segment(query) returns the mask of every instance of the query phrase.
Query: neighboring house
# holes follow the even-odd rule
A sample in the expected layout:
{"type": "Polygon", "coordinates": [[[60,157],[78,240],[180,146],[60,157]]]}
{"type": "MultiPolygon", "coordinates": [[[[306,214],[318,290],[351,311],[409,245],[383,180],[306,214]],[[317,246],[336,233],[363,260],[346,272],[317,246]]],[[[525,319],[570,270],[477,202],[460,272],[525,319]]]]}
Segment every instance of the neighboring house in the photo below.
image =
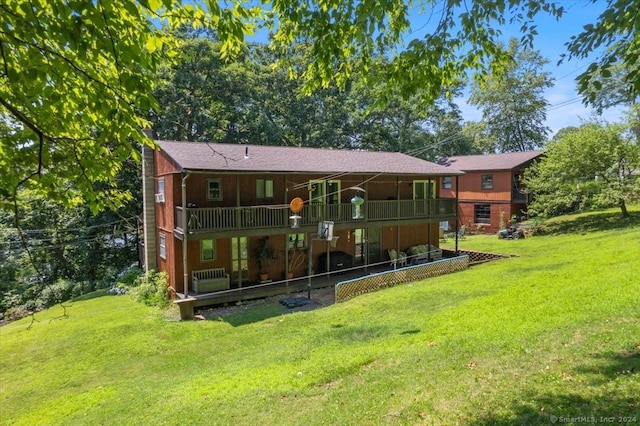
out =
{"type": "Polygon", "coordinates": [[[450,177],[442,178],[440,194],[444,197],[453,197],[457,192],[459,203],[459,225],[476,230],[490,233],[498,231],[502,227],[510,224],[512,216],[520,217],[526,214],[529,197],[522,192],[521,177],[524,171],[534,161],[543,154],[542,150],[499,154],[460,156],[446,158],[439,163],[456,171],[462,171],[466,173],[458,178],[450,177]]]}
{"type": "Polygon", "coordinates": [[[389,250],[403,251],[411,246],[423,244],[439,245],[438,224],[442,220],[456,221],[456,198],[439,196],[438,183],[441,177],[459,174],[449,168],[399,153],[227,144],[157,141],[160,150],[143,149],[144,227],[144,250],[145,268],[166,271],[171,289],[179,297],[192,293],[200,282],[199,293],[242,288],[262,283],[286,280],[288,270],[297,278],[346,268],[389,265],[389,250]],[[276,257],[262,265],[265,271],[259,271],[258,247],[268,241],[276,257]],[[198,278],[218,280],[212,287],[204,287],[198,278]],[[292,228],[293,216],[297,216],[298,228],[292,228]],[[259,278],[259,272],[269,272],[269,278],[259,278]],[[291,207],[303,207],[295,215],[291,207]],[[215,271],[215,275],[207,275],[202,271],[215,271]],[[330,233],[328,241],[322,234],[330,233]]]}

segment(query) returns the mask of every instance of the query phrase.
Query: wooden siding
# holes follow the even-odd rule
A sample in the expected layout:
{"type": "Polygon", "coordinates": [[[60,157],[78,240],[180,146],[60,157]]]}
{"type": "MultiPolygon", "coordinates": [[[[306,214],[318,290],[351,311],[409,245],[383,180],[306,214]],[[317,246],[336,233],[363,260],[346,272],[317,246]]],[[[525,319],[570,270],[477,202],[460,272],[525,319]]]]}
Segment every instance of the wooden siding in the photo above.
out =
{"type": "MultiPolygon", "coordinates": [[[[483,171],[481,172],[470,172],[458,178],[459,188],[458,196],[460,200],[495,201],[510,201],[512,197],[512,172],[508,171],[483,171]],[[482,189],[482,175],[493,175],[493,189],[488,190],[482,189]]],[[[443,197],[455,197],[456,181],[455,183],[455,176],[452,180],[452,189],[441,189],[440,192],[443,197]]],[[[442,183],[440,183],[439,187],[442,187],[442,183]]]]}
{"type": "MultiPolygon", "coordinates": [[[[308,181],[325,177],[317,174],[283,173],[266,173],[248,174],[191,172],[186,179],[188,213],[198,213],[198,220],[211,224],[198,232],[186,234],[189,287],[191,292],[191,275],[193,270],[212,268],[223,268],[231,274],[231,237],[248,236],[249,272],[247,286],[258,282],[258,266],[253,253],[259,239],[268,235],[271,243],[278,252],[278,258],[270,267],[271,280],[285,279],[287,238],[289,233],[305,233],[307,246],[312,245],[314,271],[318,271],[318,258],[328,250],[343,251],[355,257],[355,229],[367,227],[378,228],[382,230],[379,257],[385,263],[388,259],[387,250],[393,248],[405,251],[410,245],[430,243],[438,246],[438,220],[454,219],[456,211],[455,199],[413,201],[413,181],[438,180],[421,175],[397,177],[348,174],[334,178],[340,181],[339,204],[316,206],[305,205],[302,214],[306,222],[300,230],[289,229],[289,202],[296,197],[309,201],[308,181]],[[334,247],[325,241],[311,240],[318,220],[336,219],[334,235],[338,237],[334,247]],[[358,194],[365,198],[365,206],[370,216],[365,220],[352,220],[350,201],[357,191],[347,189],[354,186],[362,187],[366,192],[358,194]],[[217,259],[204,263],[200,257],[200,239],[215,238],[217,259]],[[258,179],[274,180],[274,197],[257,199],[256,184],[258,179]],[[207,200],[207,179],[220,179],[222,183],[222,200],[207,200]],[[399,218],[404,218],[406,223],[400,223],[399,218]],[[252,222],[244,220],[251,216],[252,222]]],[[[161,151],[155,151],[156,178],[165,178],[165,201],[155,205],[157,231],[166,237],[167,259],[161,259],[157,253],[158,269],[168,274],[170,287],[177,293],[184,293],[183,254],[182,250],[184,234],[182,223],[182,172],[171,158],[161,151]]],[[[307,261],[296,272],[296,276],[307,275],[307,261]]]]}
{"type": "MultiPolygon", "coordinates": [[[[470,232],[474,232],[479,229],[486,233],[495,233],[501,228],[501,214],[504,218],[504,224],[508,225],[513,214],[520,217],[526,209],[526,196],[513,189],[513,174],[521,174],[521,171],[474,171],[458,177],[459,196],[458,205],[459,225],[465,225],[470,232]],[[479,228],[475,221],[475,205],[490,205],[490,224],[479,228]],[[493,190],[481,190],[482,175],[493,174],[493,190]]],[[[439,182],[440,194],[444,197],[455,197],[456,189],[456,178],[452,177],[452,188],[448,189],[442,188],[442,181],[439,182]]]]}
{"type": "MultiPolygon", "coordinates": [[[[438,222],[399,226],[382,226],[382,232],[380,250],[380,261],[385,263],[389,260],[387,250],[392,249],[405,250],[412,245],[429,243],[438,247],[438,222]],[[397,240],[398,233],[401,242],[398,247],[397,240]]],[[[192,271],[201,269],[214,268],[224,268],[229,274],[232,269],[231,261],[230,238],[216,238],[217,257],[215,261],[207,262],[202,262],[200,258],[200,241],[194,240],[188,242],[188,276],[190,281],[192,271]]],[[[308,232],[305,239],[307,251],[312,244],[312,261],[314,272],[319,270],[319,257],[329,250],[332,252],[341,251],[355,257],[355,228],[335,230],[334,236],[338,237],[335,246],[323,240],[313,240],[308,232]]],[[[170,286],[179,293],[184,292],[182,269],[182,242],[176,238],[171,239],[171,247],[167,238],[167,261],[173,255],[174,262],[162,261],[159,268],[169,275],[170,286]]],[[[285,279],[286,261],[287,234],[281,234],[269,235],[270,244],[274,247],[277,253],[277,258],[271,265],[268,271],[271,279],[275,281],[285,279]]],[[[254,252],[262,236],[248,238],[249,270],[248,281],[242,286],[250,286],[258,283],[258,267],[254,252]]],[[[298,277],[307,275],[307,260],[293,275],[298,277]]],[[[189,289],[192,285],[189,280],[189,289]]]]}

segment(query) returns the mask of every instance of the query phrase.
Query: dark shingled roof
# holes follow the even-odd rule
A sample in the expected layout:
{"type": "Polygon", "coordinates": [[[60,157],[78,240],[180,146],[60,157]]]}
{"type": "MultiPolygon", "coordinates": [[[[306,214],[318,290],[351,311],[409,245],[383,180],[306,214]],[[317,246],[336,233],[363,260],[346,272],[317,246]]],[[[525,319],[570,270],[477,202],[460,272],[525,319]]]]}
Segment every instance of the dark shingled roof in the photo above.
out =
{"type": "Polygon", "coordinates": [[[345,172],[356,173],[366,173],[444,175],[452,175],[463,174],[454,168],[450,168],[400,153],[341,150],[313,148],[227,144],[196,142],[156,141],[160,148],[165,152],[184,170],[218,170],[238,172],[272,172],[339,173],[345,172]]]}
{"type": "Polygon", "coordinates": [[[511,170],[519,167],[542,155],[544,151],[526,151],[524,152],[519,152],[496,154],[457,156],[448,157],[439,162],[441,164],[449,168],[466,172],[468,171],[503,170],[511,170]]]}

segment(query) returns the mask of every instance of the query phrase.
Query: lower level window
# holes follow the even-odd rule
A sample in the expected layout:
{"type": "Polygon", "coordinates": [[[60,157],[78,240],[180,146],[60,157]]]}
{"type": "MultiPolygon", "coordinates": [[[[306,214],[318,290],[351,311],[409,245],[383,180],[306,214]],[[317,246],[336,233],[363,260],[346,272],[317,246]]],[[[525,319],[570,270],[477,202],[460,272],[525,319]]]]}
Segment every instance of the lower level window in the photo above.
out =
{"type": "Polygon", "coordinates": [[[300,233],[296,234],[289,234],[288,237],[288,241],[289,241],[288,245],[289,249],[293,249],[292,250],[305,248],[305,234],[303,233],[300,233]]]}
{"type": "Polygon", "coordinates": [[[201,245],[201,261],[211,261],[216,260],[216,247],[215,240],[211,239],[201,240],[200,247],[201,245]]]}
{"type": "Polygon", "coordinates": [[[474,219],[475,223],[480,223],[491,224],[490,205],[474,205],[474,219]]]}

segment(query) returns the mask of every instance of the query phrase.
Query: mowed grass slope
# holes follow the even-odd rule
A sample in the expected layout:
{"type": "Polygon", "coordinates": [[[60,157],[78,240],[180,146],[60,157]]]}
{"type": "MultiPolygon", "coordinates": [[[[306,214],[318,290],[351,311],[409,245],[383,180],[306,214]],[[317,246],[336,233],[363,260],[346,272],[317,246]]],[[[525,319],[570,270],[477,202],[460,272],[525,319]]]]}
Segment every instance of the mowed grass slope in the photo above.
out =
{"type": "Polygon", "coordinates": [[[388,289],[315,311],[271,316],[276,310],[265,304],[215,321],[177,322],[163,312],[134,303],[128,296],[106,296],[74,303],[65,319],[59,307],[37,315],[38,321],[27,331],[28,319],[0,327],[0,424],[244,424],[248,425],[323,424],[352,425],[414,424],[549,424],[553,417],[635,417],[640,420],[640,210],[636,207],[630,220],[622,221],[615,210],[570,217],[549,224],[549,234],[517,241],[500,241],[494,236],[472,236],[461,242],[461,247],[518,255],[457,273],[388,289]]]}

